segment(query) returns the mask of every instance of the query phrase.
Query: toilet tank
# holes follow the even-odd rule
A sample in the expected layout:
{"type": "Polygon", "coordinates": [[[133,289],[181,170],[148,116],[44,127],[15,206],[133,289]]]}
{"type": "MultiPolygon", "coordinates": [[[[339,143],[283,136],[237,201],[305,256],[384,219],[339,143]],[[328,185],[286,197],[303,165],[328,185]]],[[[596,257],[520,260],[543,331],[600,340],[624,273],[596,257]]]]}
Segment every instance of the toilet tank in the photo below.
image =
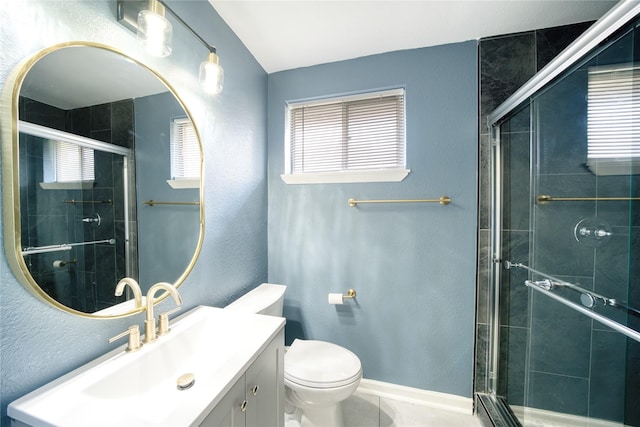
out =
{"type": "Polygon", "coordinates": [[[283,313],[283,303],[286,286],[277,284],[263,283],[249,292],[239,298],[225,307],[227,309],[238,311],[282,317],[283,313]]]}

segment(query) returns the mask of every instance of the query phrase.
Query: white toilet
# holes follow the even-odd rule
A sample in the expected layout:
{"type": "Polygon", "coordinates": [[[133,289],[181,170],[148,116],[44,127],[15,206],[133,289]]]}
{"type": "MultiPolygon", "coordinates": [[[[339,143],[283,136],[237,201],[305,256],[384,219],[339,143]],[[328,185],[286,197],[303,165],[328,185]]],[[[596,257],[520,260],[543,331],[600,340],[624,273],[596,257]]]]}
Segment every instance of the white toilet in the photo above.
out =
{"type": "MultiPolygon", "coordinates": [[[[357,388],[362,377],[361,361],[354,353],[336,344],[320,341],[296,339],[285,353],[284,371],[285,395],[288,403],[302,410],[301,427],[343,427],[341,402],[349,397],[357,388]]],[[[284,294],[287,286],[272,284],[262,284],[227,306],[226,309],[277,316],[282,316],[284,294]]]]}

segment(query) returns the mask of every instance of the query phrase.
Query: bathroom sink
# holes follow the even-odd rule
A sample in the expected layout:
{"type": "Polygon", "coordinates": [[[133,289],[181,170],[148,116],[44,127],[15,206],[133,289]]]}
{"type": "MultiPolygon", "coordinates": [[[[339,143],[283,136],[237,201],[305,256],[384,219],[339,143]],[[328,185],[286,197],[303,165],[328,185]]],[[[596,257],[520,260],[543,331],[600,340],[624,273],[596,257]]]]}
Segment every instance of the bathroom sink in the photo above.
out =
{"type": "Polygon", "coordinates": [[[244,313],[204,306],[200,306],[172,321],[170,333],[134,352],[126,352],[124,345],[11,403],[8,409],[9,416],[28,425],[35,426],[175,426],[198,425],[209,411],[213,408],[284,325],[284,318],[244,313]],[[195,381],[189,388],[189,377],[183,391],[177,387],[178,379],[185,374],[192,374],[195,381]]]}

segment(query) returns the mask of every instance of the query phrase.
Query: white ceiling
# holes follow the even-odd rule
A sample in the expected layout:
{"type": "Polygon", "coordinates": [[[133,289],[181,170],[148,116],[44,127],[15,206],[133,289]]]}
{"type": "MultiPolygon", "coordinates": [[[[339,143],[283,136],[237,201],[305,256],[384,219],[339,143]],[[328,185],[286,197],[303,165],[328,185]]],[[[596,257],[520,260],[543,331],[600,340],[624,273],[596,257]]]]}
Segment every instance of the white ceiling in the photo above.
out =
{"type": "Polygon", "coordinates": [[[33,65],[22,84],[20,95],[65,110],[67,110],[166,92],[168,88],[148,70],[118,54],[104,49],[78,46],[60,49],[46,55],[33,65]]]}
{"type": "MultiPolygon", "coordinates": [[[[208,0],[268,73],[359,57],[378,53],[458,42],[492,36],[587,21],[596,20],[618,2],[607,0],[304,0],[208,0]]],[[[220,51],[222,62],[225,54],[220,51]]]]}

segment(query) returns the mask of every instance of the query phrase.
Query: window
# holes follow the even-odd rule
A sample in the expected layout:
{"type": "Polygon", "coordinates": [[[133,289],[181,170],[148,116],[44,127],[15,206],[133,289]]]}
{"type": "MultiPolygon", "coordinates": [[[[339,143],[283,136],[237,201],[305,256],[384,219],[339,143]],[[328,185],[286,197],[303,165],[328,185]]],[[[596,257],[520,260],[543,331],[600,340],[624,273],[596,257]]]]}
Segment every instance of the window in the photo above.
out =
{"type": "Polygon", "coordinates": [[[55,140],[46,140],[43,152],[43,173],[44,183],[59,183],[70,184],[86,182],[91,182],[95,179],[94,156],[94,150],[90,148],[81,146],[73,143],[55,140]]]}
{"type": "Polygon", "coordinates": [[[588,141],[587,165],[591,171],[597,175],[627,175],[640,173],[640,67],[629,64],[617,64],[589,68],[588,79],[588,111],[587,115],[588,141]]]}
{"type": "Polygon", "coordinates": [[[170,151],[171,163],[171,179],[167,182],[174,188],[198,188],[200,180],[201,158],[199,140],[194,126],[190,119],[186,118],[174,118],[171,123],[170,151]]]}
{"type": "Polygon", "coordinates": [[[409,172],[406,168],[405,147],[405,113],[404,88],[386,91],[307,102],[288,103],[286,110],[285,173],[281,176],[286,183],[371,182],[382,181],[401,181],[409,172]]]}

